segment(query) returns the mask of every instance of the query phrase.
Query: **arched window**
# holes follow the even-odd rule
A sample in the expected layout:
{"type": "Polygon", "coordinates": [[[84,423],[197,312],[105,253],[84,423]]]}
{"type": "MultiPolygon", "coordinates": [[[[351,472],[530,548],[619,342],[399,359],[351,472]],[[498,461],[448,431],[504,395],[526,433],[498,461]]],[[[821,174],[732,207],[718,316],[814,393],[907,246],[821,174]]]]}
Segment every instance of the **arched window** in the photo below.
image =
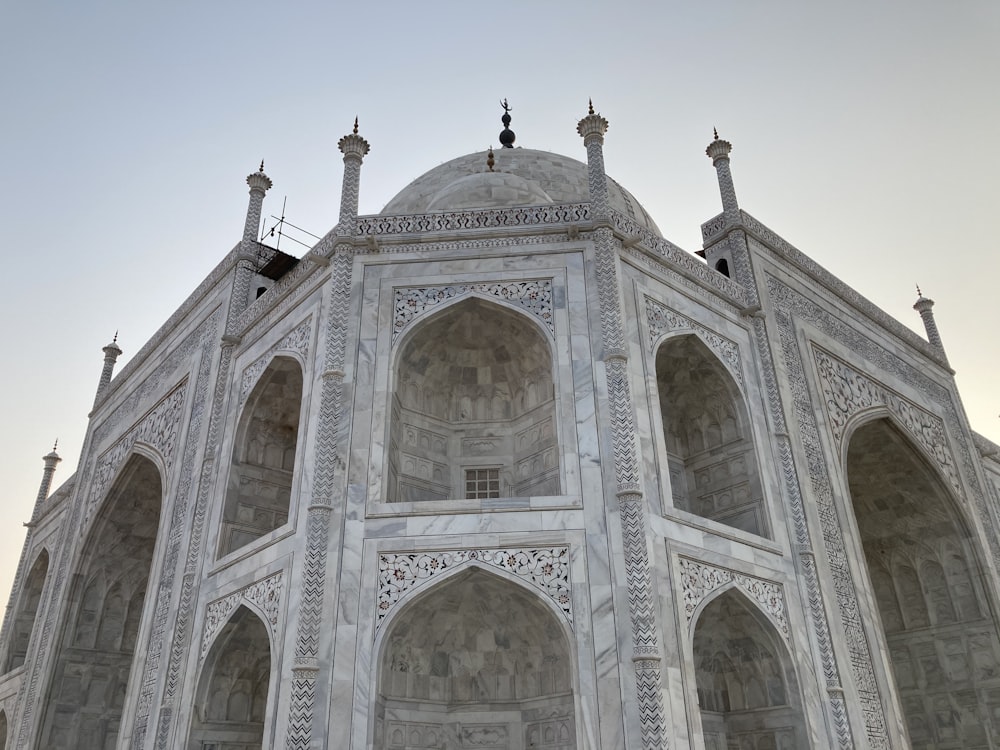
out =
{"type": "Polygon", "coordinates": [[[658,348],[655,363],[672,497],[675,507],[761,536],[769,536],[755,451],[747,412],[740,391],[726,369],[697,336],[687,335],[668,340],[658,348]]]}
{"type": "Polygon", "coordinates": [[[498,305],[472,298],[457,304],[425,323],[404,341],[397,362],[391,422],[387,500],[391,502],[536,496],[561,494],[551,350],[546,339],[529,320],[498,305]]]}
{"type": "Polygon", "coordinates": [[[969,571],[980,571],[975,541],[958,515],[948,489],[907,438],[884,418],[864,425],[852,435],[847,453],[847,474],[853,508],[888,647],[897,690],[912,746],[930,749],[958,747],[991,747],[992,738],[1000,735],[1000,718],[989,707],[996,706],[1000,688],[1000,644],[996,622],[990,614],[982,579],[969,571]],[[900,560],[890,566],[888,581],[885,560],[900,560]],[[899,611],[890,605],[898,601],[899,611]]]}
{"type": "Polygon", "coordinates": [[[225,499],[219,550],[220,557],[235,551],[288,522],[300,417],[303,384],[302,371],[297,361],[288,357],[275,357],[261,376],[248,398],[239,421],[225,499]]]}
{"type": "Polygon", "coordinates": [[[238,748],[242,750],[258,750],[262,747],[267,710],[271,667],[270,643],[266,627],[259,617],[245,606],[240,605],[218,635],[205,661],[196,700],[189,748],[238,748]]]}
{"type": "Polygon", "coordinates": [[[740,594],[730,589],[705,606],[696,624],[693,643],[695,673],[705,746],[711,748],[727,748],[731,747],[796,749],[807,747],[807,735],[797,683],[786,647],[771,622],[740,594]]]}
{"type": "Polygon", "coordinates": [[[53,677],[47,693],[39,748],[102,748],[115,746],[141,617],[127,617],[124,604],[137,596],[140,613],[155,548],[162,498],[162,486],[159,471],[149,459],[133,455],[119,475],[94,522],[69,587],[68,617],[61,639],[57,640],[53,677]]]}
{"type": "Polygon", "coordinates": [[[18,603],[17,613],[13,621],[11,633],[9,637],[9,650],[4,671],[9,671],[23,665],[28,649],[47,573],[49,559],[47,551],[43,549],[36,559],[25,581],[18,603]]]}
{"type": "Polygon", "coordinates": [[[375,714],[382,727],[376,729],[376,750],[449,747],[515,747],[500,743],[506,738],[525,738],[516,747],[543,747],[547,750],[576,749],[571,650],[563,628],[549,608],[527,589],[493,574],[474,568],[451,577],[408,606],[391,621],[381,649],[375,714]],[[459,741],[463,728],[476,727],[482,734],[459,741]]]}

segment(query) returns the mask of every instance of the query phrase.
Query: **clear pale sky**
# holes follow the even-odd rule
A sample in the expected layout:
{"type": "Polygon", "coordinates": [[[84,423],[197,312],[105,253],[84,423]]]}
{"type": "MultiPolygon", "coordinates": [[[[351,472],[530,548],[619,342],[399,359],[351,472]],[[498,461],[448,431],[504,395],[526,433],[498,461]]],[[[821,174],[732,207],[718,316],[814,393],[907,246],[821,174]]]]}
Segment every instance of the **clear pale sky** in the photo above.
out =
{"type": "Polygon", "coordinates": [[[700,247],[699,224],[721,211],[714,173],[704,151],[714,127],[733,144],[732,167],[741,206],[882,308],[923,335],[914,285],[936,301],[936,319],[974,429],[1000,443],[996,304],[999,270],[997,233],[1000,113],[1000,3],[990,0],[809,3],[723,0],[710,3],[541,1],[212,3],[14,2],[5,4],[0,59],[3,126],[1,205],[6,291],[0,298],[3,352],[0,446],[0,601],[6,601],[47,453],[57,436],[62,458],[54,487],[70,476],[76,465],[102,363],[102,349],[118,329],[124,364],[240,238],[248,199],[244,178],[263,159],[274,184],[265,202],[265,215],[278,214],[286,196],[288,220],[320,236],[336,223],[343,162],[335,144],[359,115],[361,132],[373,145],[362,171],[361,212],[376,213],[398,190],[428,169],[452,157],[498,144],[500,98],[509,98],[518,145],[586,158],[576,127],[589,98],[611,122],[605,148],[606,169],[644,204],[667,238],[693,252],[700,247]]]}

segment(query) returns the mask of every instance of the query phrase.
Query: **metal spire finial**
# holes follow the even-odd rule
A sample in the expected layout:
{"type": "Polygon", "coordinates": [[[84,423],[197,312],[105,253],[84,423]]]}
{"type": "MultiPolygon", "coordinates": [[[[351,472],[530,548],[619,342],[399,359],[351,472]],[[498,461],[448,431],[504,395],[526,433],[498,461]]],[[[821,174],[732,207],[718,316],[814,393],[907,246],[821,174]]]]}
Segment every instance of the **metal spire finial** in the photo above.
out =
{"type": "Polygon", "coordinates": [[[52,452],[56,452],[58,445],[58,438],[56,438],[53,447],[52,452]]]}
{"type": "Polygon", "coordinates": [[[512,148],[516,138],[515,134],[509,127],[511,120],[510,111],[512,111],[505,97],[501,103],[504,113],[501,119],[504,127],[499,136],[499,139],[503,148],[512,148]]]}
{"type": "Polygon", "coordinates": [[[919,298],[923,296],[921,290],[919,286],[919,284],[916,285],[916,290],[919,298]]]}
{"type": "Polygon", "coordinates": [[[264,160],[262,159],[260,163],[260,165],[259,172],[262,173],[264,172],[264,160]]]}
{"type": "Polygon", "coordinates": [[[717,130],[714,126],[713,128],[713,132],[714,140],[718,140],[719,138],[717,130]]]}
{"type": "Polygon", "coordinates": [[[358,118],[356,115],[353,128],[353,134],[357,135],[358,133],[359,124],[358,122],[358,118]]]}
{"type": "Polygon", "coordinates": [[[113,342],[111,342],[117,344],[118,331],[119,330],[116,330],[113,338],[113,342]]]}
{"type": "Polygon", "coordinates": [[[594,108],[593,105],[592,100],[590,97],[588,100],[588,114],[591,115],[595,114],[594,108]]]}

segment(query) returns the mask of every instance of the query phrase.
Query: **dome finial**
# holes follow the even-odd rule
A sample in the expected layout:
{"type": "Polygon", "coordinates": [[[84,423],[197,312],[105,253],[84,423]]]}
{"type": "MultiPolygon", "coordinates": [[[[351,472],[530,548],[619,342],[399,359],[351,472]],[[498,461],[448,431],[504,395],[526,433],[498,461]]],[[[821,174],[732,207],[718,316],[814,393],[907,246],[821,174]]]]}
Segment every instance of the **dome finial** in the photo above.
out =
{"type": "Polygon", "coordinates": [[[512,118],[509,113],[511,109],[505,97],[501,104],[503,108],[504,113],[501,119],[504,127],[499,136],[499,139],[503,148],[512,148],[516,138],[515,134],[509,127],[512,118]]]}
{"type": "Polygon", "coordinates": [[[593,108],[592,98],[588,98],[588,114],[591,115],[595,114],[594,107],[593,108]]]}

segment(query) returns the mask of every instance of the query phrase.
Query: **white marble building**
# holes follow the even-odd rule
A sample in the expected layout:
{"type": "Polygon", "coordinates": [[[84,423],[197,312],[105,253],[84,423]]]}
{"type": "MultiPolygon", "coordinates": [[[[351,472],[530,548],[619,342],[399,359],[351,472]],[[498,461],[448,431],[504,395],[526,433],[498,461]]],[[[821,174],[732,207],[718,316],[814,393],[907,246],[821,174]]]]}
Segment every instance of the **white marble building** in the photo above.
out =
{"type": "Polygon", "coordinates": [[[345,163],[339,223],[299,261],[257,243],[267,175],[253,173],[244,237],[145,346],[112,378],[119,347],[109,344],[78,471],[50,494],[58,455],[49,454],[0,640],[0,747],[65,748],[567,750],[571,748],[688,748],[774,750],[845,748],[1000,748],[1000,688],[998,495],[1000,448],[970,431],[928,300],[917,300],[928,341],[889,317],[739,207],[729,169],[730,144],[717,138],[707,148],[720,182],[723,212],[703,224],[704,260],[668,242],[633,196],[606,175],[602,149],[608,121],[592,111],[578,124],[586,161],[520,147],[463,156],[435,168],[404,188],[378,216],[356,215],[366,141],[356,131],[339,140],[345,163]]]}

